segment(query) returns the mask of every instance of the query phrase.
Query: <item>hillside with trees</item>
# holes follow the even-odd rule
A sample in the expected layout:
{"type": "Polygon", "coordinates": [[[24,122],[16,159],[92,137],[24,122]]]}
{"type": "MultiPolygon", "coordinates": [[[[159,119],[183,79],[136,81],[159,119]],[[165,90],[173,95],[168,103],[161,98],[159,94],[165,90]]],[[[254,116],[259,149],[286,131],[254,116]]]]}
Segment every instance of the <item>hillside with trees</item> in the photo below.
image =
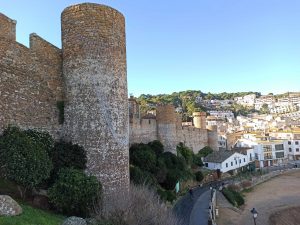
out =
{"type": "MultiPolygon", "coordinates": [[[[200,91],[192,90],[186,90],[188,91],[174,92],[171,94],[161,94],[157,95],[143,94],[138,97],[137,100],[141,106],[141,112],[145,113],[149,110],[155,109],[157,105],[162,104],[172,104],[176,108],[182,108],[182,114],[187,117],[192,115],[193,112],[211,110],[202,104],[201,105],[201,100],[232,100],[236,97],[240,97],[251,94],[255,94],[258,98],[262,94],[258,92],[243,92],[229,93],[225,92],[219,93],[204,93],[200,91]]],[[[224,110],[231,110],[237,114],[248,114],[248,108],[242,108],[241,106],[232,104],[232,107],[224,108],[224,110]]]]}

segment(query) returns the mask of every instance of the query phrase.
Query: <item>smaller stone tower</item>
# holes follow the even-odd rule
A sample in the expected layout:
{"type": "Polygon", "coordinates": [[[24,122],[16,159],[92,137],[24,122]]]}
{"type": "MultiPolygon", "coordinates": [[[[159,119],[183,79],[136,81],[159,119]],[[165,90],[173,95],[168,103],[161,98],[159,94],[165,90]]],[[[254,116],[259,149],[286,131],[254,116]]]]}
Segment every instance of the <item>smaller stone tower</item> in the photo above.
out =
{"type": "Polygon", "coordinates": [[[193,122],[195,127],[197,128],[206,129],[206,113],[204,112],[194,112],[193,115],[193,122]]]}
{"type": "Polygon", "coordinates": [[[218,151],[219,150],[218,147],[218,137],[217,126],[215,125],[210,125],[212,126],[207,126],[208,132],[208,144],[214,151],[218,151]]]}

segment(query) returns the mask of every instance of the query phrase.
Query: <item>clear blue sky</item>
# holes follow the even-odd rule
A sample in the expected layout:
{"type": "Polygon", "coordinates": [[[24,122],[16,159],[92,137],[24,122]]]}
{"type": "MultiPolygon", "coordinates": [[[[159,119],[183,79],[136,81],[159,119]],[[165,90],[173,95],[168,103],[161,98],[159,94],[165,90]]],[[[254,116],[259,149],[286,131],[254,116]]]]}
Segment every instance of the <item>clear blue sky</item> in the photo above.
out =
{"type": "MultiPolygon", "coordinates": [[[[300,91],[300,0],[187,0],[183,1],[173,0],[164,1],[160,0],[109,0],[89,1],[108,5],[115,8],[124,14],[126,18],[128,74],[128,91],[136,96],[142,93],[149,94],[168,93],[185,90],[200,90],[204,92],[213,92],[258,91],[264,94],[271,92],[278,93],[289,91],[300,91]]],[[[80,2],[71,0],[16,0],[12,1],[4,0],[0,2],[0,12],[17,21],[17,40],[28,46],[28,34],[34,32],[60,48],[61,45],[60,34],[60,14],[65,7],[80,2]]]]}

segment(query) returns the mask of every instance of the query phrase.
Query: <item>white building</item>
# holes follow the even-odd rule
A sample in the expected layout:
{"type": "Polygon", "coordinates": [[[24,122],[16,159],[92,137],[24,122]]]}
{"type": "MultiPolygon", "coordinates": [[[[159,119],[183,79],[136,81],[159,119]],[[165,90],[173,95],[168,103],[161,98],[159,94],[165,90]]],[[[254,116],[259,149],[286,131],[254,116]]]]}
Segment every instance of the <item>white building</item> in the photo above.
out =
{"type": "Polygon", "coordinates": [[[227,151],[222,151],[214,152],[205,157],[203,161],[206,168],[210,170],[218,170],[218,169],[223,173],[241,168],[247,165],[248,165],[249,161],[247,155],[242,154],[231,151],[225,150],[227,151]]]}
{"type": "Polygon", "coordinates": [[[217,117],[215,118],[229,119],[233,119],[234,117],[234,115],[232,111],[208,111],[208,113],[212,116],[217,117]]]}
{"type": "Polygon", "coordinates": [[[238,105],[239,104],[245,106],[253,106],[255,102],[256,96],[255,94],[248,94],[250,95],[246,95],[242,97],[237,97],[234,99],[238,105]]]}
{"type": "Polygon", "coordinates": [[[275,165],[279,165],[286,162],[288,157],[287,152],[287,148],[285,144],[285,140],[275,140],[274,138],[267,136],[255,134],[245,134],[242,138],[237,141],[236,146],[239,147],[245,147],[254,148],[255,158],[259,164],[259,167],[266,167],[275,165]]]}

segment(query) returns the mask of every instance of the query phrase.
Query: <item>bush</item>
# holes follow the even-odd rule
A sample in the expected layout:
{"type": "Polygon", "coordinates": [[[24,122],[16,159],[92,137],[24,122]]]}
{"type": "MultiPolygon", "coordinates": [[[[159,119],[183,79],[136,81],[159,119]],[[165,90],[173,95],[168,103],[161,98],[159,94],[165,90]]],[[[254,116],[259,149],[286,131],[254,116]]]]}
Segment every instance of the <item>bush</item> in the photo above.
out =
{"type": "Polygon", "coordinates": [[[134,165],[139,167],[140,169],[145,170],[150,172],[154,172],[156,167],[156,156],[153,150],[148,146],[143,144],[139,144],[139,149],[137,150],[132,151],[132,153],[130,159],[130,163],[134,165]]]}
{"type": "Polygon", "coordinates": [[[2,167],[2,171],[7,178],[15,182],[23,187],[23,190],[20,186],[21,197],[26,198],[26,190],[33,188],[49,177],[52,168],[52,164],[46,151],[51,147],[51,140],[47,134],[43,133],[39,133],[36,131],[22,131],[16,127],[10,127],[5,130],[0,138],[0,163],[2,167]],[[48,140],[44,143],[43,140],[48,140]]]}
{"type": "Polygon", "coordinates": [[[213,149],[208,146],[205,146],[205,147],[200,150],[199,149],[198,155],[202,157],[205,157],[210,154],[213,153],[213,149]]]}
{"type": "Polygon", "coordinates": [[[135,184],[140,185],[144,185],[157,186],[157,183],[155,179],[152,174],[146,171],[142,171],[139,167],[135,166],[130,166],[130,180],[135,184]]]}
{"type": "Polygon", "coordinates": [[[50,152],[49,154],[54,166],[54,169],[57,173],[60,169],[65,168],[71,168],[83,170],[86,169],[86,164],[87,160],[86,153],[83,147],[78,145],[79,144],[73,144],[70,142],[60,141],[55,143],[54,148],[50,152]]]}
{"type": "Polygon", "coordinates": [[[183,157],[184,158],[187,165],[191,165],[193,162],[193,156],[194,154],[192,150],[187,147],[181,142],[176,146],[177,154],[177,156],[183,157]]]}
{"type": "Polygon", "coordinates": [[[166,202],[167,201],[171,202],[172,203],[175,199],[176,201],[176,195],[174,191],[168,190],[158,189],[157,192],[162,200],[166,202]]]}
{"type": "Polygon", "coordinates": [[[195,173],[195,177],[198,182],[201,182],[204,178],[203,173],[200,171],[198,171],[195,173]]]}
{"type": "Polygon", "coordinates": [[[153,140],[155,141],[150,142],[147,144],[155,153],[157,157],[160,155],[164,152],[164,148],[163,144],[159,141],[157,140],[153,140]]]}
{"type": "Polygon", "coordinates": [[[87,176],[83,171],[67,168],[63,168],[65,169],[61,169],[58,175],[58,178],[54,184],[49,190],[49,199],[59,211],[64,213],[68,215],[87,216],[89,214],[89,210],[93,205],[100,197],[101,189],[101,185],[94,176],[87,176]]]}
{"type": "Polygon", "coordinates": [[[231,204],[238,207],[239,206],[243,205],[244,203],[244,199],[242,195],[238,192],[227,188],[224,188],[222,192],[223,192],[224,195],[231,204]]]}
{"type": "Polygon", "coordinates": [[[110,198],[110,208],[105,210],[105,212],[101,206],[99,206],[95,213],[97,214],[97,219],[102,220],[111,221],[112,224],[123,225],[135,224],[150,225],[180,225],[178,220],[170,209],[162,202],[157,194],[146,186],[141,186],[131,185],[129,194],[127,193],[117,193],[110,198]]]}

